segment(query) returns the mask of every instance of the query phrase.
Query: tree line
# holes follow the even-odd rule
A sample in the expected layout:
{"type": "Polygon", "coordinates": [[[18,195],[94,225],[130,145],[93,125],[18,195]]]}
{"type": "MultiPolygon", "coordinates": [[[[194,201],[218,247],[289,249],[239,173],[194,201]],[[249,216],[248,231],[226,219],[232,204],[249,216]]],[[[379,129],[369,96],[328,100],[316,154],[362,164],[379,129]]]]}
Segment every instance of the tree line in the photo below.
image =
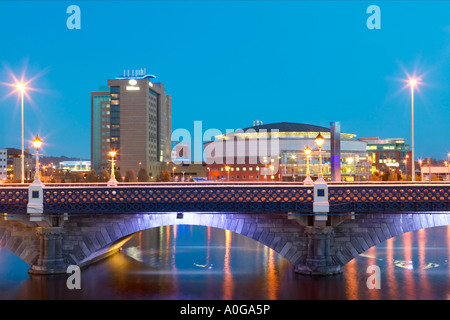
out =
{"type": "MultiPolygon", "coordinates": [[[[89,173],[83,172],[70,171],[60,172],[54,172],[50,181],[52,183],[67,183],[88,182],[92,183],[99,182],[108,182],[111,178],[109,170],[103,170],[98,173],[93,169],[88,172],[89,173]]],[[[150,177],[145,168],[141,168],[136,175],[135,170],[127,170],[123,177],[119,169],[114,171],[115,179],[119,182],[150,182],[150,177]]],[[[161,182],[167,181],[171,181],[172,178],[169,170],[161,171],[155,180],[161,182]]]]}

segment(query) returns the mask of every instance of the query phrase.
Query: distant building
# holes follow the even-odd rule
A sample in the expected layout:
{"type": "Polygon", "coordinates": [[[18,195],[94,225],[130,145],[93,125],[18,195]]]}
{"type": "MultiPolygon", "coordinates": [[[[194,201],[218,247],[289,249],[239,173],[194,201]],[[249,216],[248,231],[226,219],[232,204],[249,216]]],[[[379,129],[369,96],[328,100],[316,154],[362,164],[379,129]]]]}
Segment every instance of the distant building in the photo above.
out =
{"type": "Polygon", "coordinates": [[[83,172],[87,172],[91,170],[91,161],[87,161],[81,160],[79,161],[67,161],[59,162],[59,169],[65,171],[73,171],[77,172],[78,171],[83,172]]]}
{"type": "MultiPolygon", "coordinates": [[[[306,178],[307,166],[307,158],[304,151],[307,146],[312,150],[310,160],[310,174],[313,179],[317,178],[319,171],[319,154],[315,139],[319,133],[324,137],[325,141],[321,150],[323,175],[325,180],[331,180],[331,129],[324,127],[299,123],[282,122],[278,123],[262,124],[258,123],[251,127],[215,137],[215,141],[204,143],[205,154],[209,180],[251,181],[302,181],[306,178]]],[[[366,142],[355,139],[356,134],[340,133],[340,163],[341,179],[345,181],[364,181],[370,179],[370,170],[366,149],[366,142]]]]}
{"type": "Polygon", "coordinates": [[[133,70],[131,74],[124,71],[124,75],[108,81],[108,87],[91,93],[91,152],[92,168],[97,172],[110,168],[110,159],[109,152],[112,148],[117,151],[116,162],[116,167],[124,176],[128,170],[134,170],[136,174],[140,168],[145,168],[149,176],[156,177],[162,169],[162,163],[171,159],[172,107],[172,97],[165,92],[164,84],[150,81],[154,76],[146,75],[144,70],[133,70]]]}
{"type": "Polygon", "coordinates": [[[401,174],[411,174],[411,154],[409,145],[406,143],[406,139],[400,138],[388,138],[384,139],[374,138],[360,138],[359,140],[367,142],[366,149],[371,161],[372,173],[373,173],[377,170],[380,172],[385,172],[388,170],[401,170],[401,174]]]}
{"type": "Polygon", "coordinates": [[[7,180],[8,176],[7,175],[7,149],[0,149],[0,180],[7,180]]]}
{"type": "Polygon", "coordinates": [[[450,181],[450,167],[448,166],[434,166],[427,163],[423,163],[419,168],[420,169],[421,181],[450,181]]]}
{"type": "MultiPolygon", "coordinates": [[[[0,172],[6,167],[6,179],[12,181],[20,181],[22,177],[22,165],[21,156],[22,152],[21,149],[13,148],[2,148],[0,152],[1,152],[0,159],[6,157],[6,161],[0,160],[0,172]]],[[[29,180],[33,179],[35,166],[32,156],[29,152],[28,148],[24,150],[24,179],[29,180]]],[[[4,175],[0,175],[0,179],[4,180],[3,179],[4,175]]]]}

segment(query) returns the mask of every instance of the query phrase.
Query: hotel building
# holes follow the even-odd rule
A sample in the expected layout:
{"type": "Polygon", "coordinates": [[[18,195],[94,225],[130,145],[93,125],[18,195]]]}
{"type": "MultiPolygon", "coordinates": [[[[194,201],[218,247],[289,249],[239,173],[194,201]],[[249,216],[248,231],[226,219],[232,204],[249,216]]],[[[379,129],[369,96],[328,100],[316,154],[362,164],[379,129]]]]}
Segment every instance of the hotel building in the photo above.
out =
{"type": "Polygon", "coordinates": [[[108,86],[91,93],[91,154],[92,168],[98,173],[103,170],[110,170],[111,159],[109,155],[109,150],[117,150],[116,167],[124,175],[129,170],[134,170],[136,175],[140,168],[145,168],[149,176],[157,176],[161,169],[161,164],[170,159],[172,122],[171,116],[172,100],[170,95],[166,94],[163,84],[150,81],[155,77],[151,75],[147,75],[141,70],[132,71],[131,77],[128,73],[120,77],[108,80],[108,86]]]}

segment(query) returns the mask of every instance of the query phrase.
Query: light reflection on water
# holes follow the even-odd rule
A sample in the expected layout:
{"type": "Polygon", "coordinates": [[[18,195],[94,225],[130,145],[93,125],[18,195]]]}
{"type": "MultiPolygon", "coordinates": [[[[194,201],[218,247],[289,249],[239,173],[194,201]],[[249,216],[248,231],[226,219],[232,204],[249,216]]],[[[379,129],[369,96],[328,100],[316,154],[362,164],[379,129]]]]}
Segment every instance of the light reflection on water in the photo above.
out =
{"type": "Polygon", "coordinates": [[[27,274],[28,266],[5,248],[0,248],[0,299],[224,299],[356,299],[450,299],[450,269],[449,265],[450,247],[450,226],[419,230],[386,241],[349,262],[343,269],[343,274],[334,277],[316,278],[295,274],[292,265],[272,250],[253,240],[231,232],[209,227],[191,226],[168,226],[139,232],[125,244],[120,253],[81,270],[81,290],[67,290],[66,285],[67,275],[47,277],[32,277],[27,274]],[[369,265],[378,265],[381,270],[381,289],[368,290],[366,283],[369,276],[365,271],[369,265]]]}

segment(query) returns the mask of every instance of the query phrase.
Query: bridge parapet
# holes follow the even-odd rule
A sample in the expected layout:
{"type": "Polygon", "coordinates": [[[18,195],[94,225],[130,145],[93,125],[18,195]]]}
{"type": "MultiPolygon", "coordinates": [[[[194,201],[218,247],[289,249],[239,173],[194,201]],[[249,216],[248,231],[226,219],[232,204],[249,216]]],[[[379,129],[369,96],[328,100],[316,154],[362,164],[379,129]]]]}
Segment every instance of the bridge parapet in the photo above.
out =
{"type": "Polygon", "coordinates": [[[113,213],[126,212],[174,212],[178,211],[207,212],[312,212],[313,198],[313,188],[301,186],[278,186],[269,185],[265,186],[174,186],[148,187],[131,186],[123,187],[113,187],[57,188],[44,188],[44,212],[49,213],[65,212],[70,213],[92,213],[109,212],[113,213]]]}
{"type": "Polygon", "coordinates": [[[408,184],[373,185],[375,184],[363,185],[335,185],[329,186],[329,193],[330,211],[335,213],[344,212],[392,212],[405,211],[409,212],[418,211],[450,211],[450,185],[438,184],[408,184]]]}
{"type": "MultiPolygon", "coordinates": [[[[176,212],[284,212],[313,213],[314,186],[307,186],[296,184],[266,183],[268,184],[210,183],[155,184],[126,184],[111,188],[104,185],[88,185],[76,186],[46,185],[43,190],[44,214],[77,213],[176,212]]],[[[432,183],[389,183],[339,184],[328,184],[329,213],[358,212],[398,212],[429,211],[450,211],[450,184],[432,183]]],[[[29,191],[27,186],[0,186],[0,211],[10,213],[26,213],[29,191]]]]}

